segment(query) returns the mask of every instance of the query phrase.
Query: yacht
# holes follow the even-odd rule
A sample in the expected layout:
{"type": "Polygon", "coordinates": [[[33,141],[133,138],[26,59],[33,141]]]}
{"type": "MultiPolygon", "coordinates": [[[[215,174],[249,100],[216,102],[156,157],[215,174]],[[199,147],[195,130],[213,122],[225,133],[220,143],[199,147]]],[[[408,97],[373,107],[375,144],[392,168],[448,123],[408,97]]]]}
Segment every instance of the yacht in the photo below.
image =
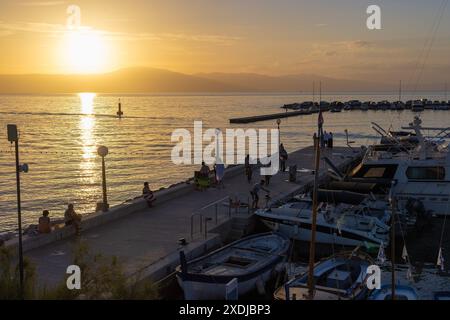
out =
{"type": "Polygon", "coordinates": [[[416,100],[412,102],[411,110],[414,112],[421,112],[425,110],[424,105],[424,103],[420,100],[416,100]]]}
{"type": "MultiPolygon", "coordinates": [[[[332,204],[321,203],[317,211],[316,243],[339,245],[352,247],[363,246],[370,248],[389,243],[389,228],[390,212],[384,208],[380,210],[371,208],[365,205],[353,206],[345,204],[331,205],[332,204]]],[[[309,197],[294,202],[288,203],[277,208],[261,209],[256,211],[256,216],[260,218],[264,224],[272,230],[280,233],[292,239],[309,242],[311,238],[312,212],[312,201],[309,197]]]]}
{"type": "MultiPolygon", "coordinates": [[[[340,183],[341,187],[347,184],[359,184],[359,189],[364,191],[363,185],[371,192],[391,192],[398,201],[400,208],[407,208],[412,200],[428,213],[434,215],[450,215],[450,156],[449,147],[446,138],[450,137],[450,128],[441,128],[423,127],[421,119],[417,115],[409,126],[401,129],[413,131],[408,136],[404,131],[401,136],[384,132],[377,124],[373,123],[375,130],[383,135],[384,142],[390,141],[390,144],[375,145],[368,148],[360,164],[353,169],[340,183]],[[424,136],[423,131],[436,132],[434,136],[428,137],[424,136]]],[[[350,191],[354,191],[347,188],[343,188],[350,191]]]]}

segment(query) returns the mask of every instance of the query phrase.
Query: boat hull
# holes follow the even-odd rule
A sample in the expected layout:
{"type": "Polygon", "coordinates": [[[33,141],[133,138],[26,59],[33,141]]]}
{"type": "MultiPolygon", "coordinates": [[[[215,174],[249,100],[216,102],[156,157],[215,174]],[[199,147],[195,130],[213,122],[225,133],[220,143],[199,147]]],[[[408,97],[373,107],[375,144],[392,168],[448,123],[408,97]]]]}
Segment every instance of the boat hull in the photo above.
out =
{"type": "MultiPolygon", "coordinates": [[[[186,279],[179,275],[177,275],[177,280],[184,293],[184,298],[187,300],[226,300],[226,287],[228,282],[220,283],[215,283],[207,281],[202,281],[186,279]]],[[[272,277],[273,268],[271,268],[249,279],[241,279],[237,278],[238,286],[238,296],[246,294],[256,289],[258,285],[265,285],[272,277]]]]}

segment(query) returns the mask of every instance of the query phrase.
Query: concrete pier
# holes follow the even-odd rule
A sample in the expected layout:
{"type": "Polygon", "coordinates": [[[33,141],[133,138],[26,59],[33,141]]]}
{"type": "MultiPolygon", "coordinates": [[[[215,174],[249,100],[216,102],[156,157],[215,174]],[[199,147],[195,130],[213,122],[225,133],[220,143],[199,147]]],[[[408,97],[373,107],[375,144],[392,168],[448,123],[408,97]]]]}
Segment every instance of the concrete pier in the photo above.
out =
{"type": "MultiPolygon", "coordinates": [[[[255,170],[251,185],[247,182],[243,166],[226,170],[224,181],[224,188],[210,188],[204,191],[195,190],[194,185],[185,183],[155,193],[157,200],[153,208],[148,208],[142,199],[113,208],[109,212],[93,214],[84,220],[81,239],[74,237],[72,228],[63,228],[48,235],[26,238],[25,255],[36,264],[39,285],[50,287],[60,283],[65,279],[67,266],[73,263],[73,250],[80,240],[87,244],[91,252],[119,258],[129,275],[138,273],[156,281],[170,274],[178,263],[178,251],[182,248],[187,254],[188,260],[197,257],[212,249],[221,245],[233,238],[245,235],[245,226],[250,218],[247,208],[231,209],[227,205],[227,197],[237,197],[244,202],[248,201],[250,188],[260,180],[259,169],[255,170]],[[181,238],[187,239],[187,245],[182,246],[177,242],[181,238]],[[207,232],[205,236],[205,223],[207,232]]],[[[297,165],[298,171],[297,182],[288,182],[288,173],[279,173],[273,176],[268,187],[272,200],[285,200],[299,192],[314,180],[311,170],[313,167],[314,151],[311,146],[289,154],[288,165],[297,165]]],[[[332,149],[324,149],[322,155],[328,157],[338,166],[342,167],[358,157],[359,153],[347,147],[336,147],[332,149]]],[[[321,176],[329,169],[322,159],[321,164],[321,176]]],[[[264,197],[260,198],[260,206],[264,206],[264,197]]],[[[14,241],[6,244],[15,247],[14,241]]]]}
{"type": "Polygon", "coordinates": [[[254,116],[249,117],[233,118],[229,119],[230,123],[250,123],[269,120],[273,119],[277,119],[290,117],[302,115],[308,115],[312,113],[311,111],[303,110],[298,110],[300,111],[295,111],[285,112],[270,114],[254,116]]]}

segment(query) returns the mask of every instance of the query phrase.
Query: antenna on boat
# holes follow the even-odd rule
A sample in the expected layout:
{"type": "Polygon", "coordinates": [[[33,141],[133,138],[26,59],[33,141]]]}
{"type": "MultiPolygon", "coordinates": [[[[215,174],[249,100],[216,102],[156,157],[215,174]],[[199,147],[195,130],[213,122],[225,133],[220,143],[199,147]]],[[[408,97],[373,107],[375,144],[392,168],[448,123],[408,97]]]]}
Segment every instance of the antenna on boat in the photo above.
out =
{"type": "Polygon", "coordinates": [[[390,198],[391,206],[391,256],[391,291],[392,289],[391,295],[391,299],[395,301],[395,227],[396,207],[396,203],[395,198],[393,194],[393,190],[395,183],[393,180],[391,187],[391,194],[390,198]]]}
{"type": "Polygon", "coordinates": [[[319,83],[319,107],[320,107],[322,99],[322,89],[321,80],[319,83]]]}
{"type": "Polygon", "coordinates": [[[118,109],[117,113],[116,113],[119,118],[121,118],[123,114],[121,107],[121,101],[119,97],[118,108],[118,109]]]}
{"type": "Polygon", "coordinates": [[[313,81],[313,106],[315,102],[315,81],[313,81]]]}
{"type": "Polygon", "coordinates": [[[310,251],[309,260],[308,286],[309,299],[312,300],[314,297],[315,286],[314,281],[314,274],[315,252],[315,243],[316,231],[318,199],[317,195],[319,179],[320,152],[320,146],[319,139],[320,139],[318,135],[314,134],[315,138],[314,140],[315,154],[315,163],[313,195],[313,203],[311,233],[310,251]]]}

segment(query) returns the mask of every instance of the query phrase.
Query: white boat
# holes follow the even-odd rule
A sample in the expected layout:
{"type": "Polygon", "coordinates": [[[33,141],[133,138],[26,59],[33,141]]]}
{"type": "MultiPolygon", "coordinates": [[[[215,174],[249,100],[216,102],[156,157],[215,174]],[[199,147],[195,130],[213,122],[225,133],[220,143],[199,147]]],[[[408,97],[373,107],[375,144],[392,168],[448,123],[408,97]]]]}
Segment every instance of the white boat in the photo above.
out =
{"type": "Polygon", "coordinates": [[[245,294],[251,291],[260,285],[264,285],[273,275],[276,265],[282,261],[290,246],[290,242],[288,238],[280,234],[274,233],[264,233],[250,236],[232,243],[213,252],[201,257],[188,262],[184,259],[184,253],[180,252],[181,265],[177,269],[177,279],[180,286],[183,290],[185,299],[190,300],[226,299],[226,285],[236,278],[238,285],[238,291],[239,295],[245,294]]]}
{"type": "Polygon", "coordinates": [[[424,103],[420,100],[417,100],[413,101],[411,109],[414,112],[421,112],[425,110],[424,103]]]}
{"type": "MultiPolygon", "coordinates": [[[[327,205],[323,202],[318,209],[316,231],[316,243],[331,244],[347,246],[364,246],[371,247],[389,243],[389,225],[387,224],[390,218],[390,212],[383,210],[375,210],[362,205],[355,206],[343,204],[333,205],[327,205]]],[[[295,202],[288,203],[277,208],[263,209],[257,210],[255,214],[262,220],[262,222],[272,230],[283,234],[292,239],[309,242],[311,238],[312,214],[312,203],[311,199],[305,199],[295,202]]]]}
{"type": "MultiPolygon", "coordinates": [[[[367,277],[367,267],[375,262],[367,255],[357,250],[356,252],[343,252],[321,261],[314,265],[314,300],[361,300],[367,298],[368,290],[366,285],[367,277]]],[[[309,300],[308,275],[308,271],[290,280],[275,291],[274,298],[278,300],[309,300]]]]}
{"type": "Polygon", "coordinates": [[[383,146],[378,145],[369,147],[361,162],[344,180],[351,183],[372,184],[385,187],[389,190],[393,184],[391,192],[398,200],[400,208],[406,208],[411,201],[420,203],[427,212],[434,215],[450,215],[450,153],[449,146],[445,139],[449,137],[450,128],[434,128],[422,127],[422,121],[416,116],[414,120],[408,127],[401,128],[414,131],[414,135],[403,142],[397,137],[387,135],[383,138],[391,141],[391,145],[383,146]],[[438,133],[432,137],[427,137],[422,134],[424,130],[438,133]]]}

